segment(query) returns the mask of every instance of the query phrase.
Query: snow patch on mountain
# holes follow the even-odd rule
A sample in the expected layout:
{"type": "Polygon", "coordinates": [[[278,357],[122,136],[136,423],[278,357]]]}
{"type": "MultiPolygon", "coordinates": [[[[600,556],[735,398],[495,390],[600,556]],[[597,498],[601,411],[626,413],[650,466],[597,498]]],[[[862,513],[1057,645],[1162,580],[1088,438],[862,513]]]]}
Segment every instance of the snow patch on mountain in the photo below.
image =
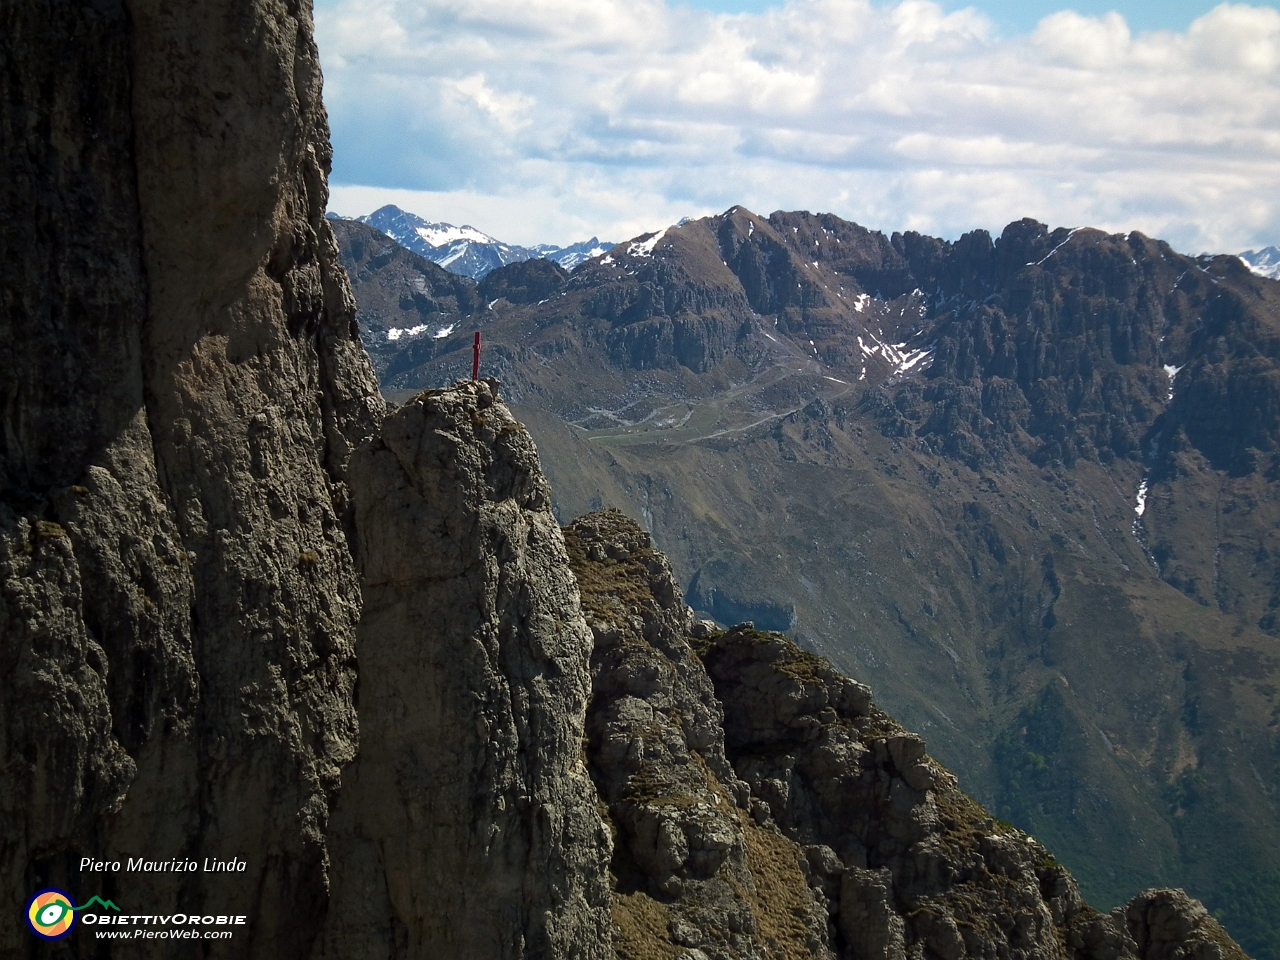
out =
{"type": "Polygon", "coordinates": [[[630,255],[641,257],[651,257],[657,244],[666,233],[668,228],[663,229],[640,240],[633,241],[629,244],[628,251],[630,255]]]}
{"type": "Polygon", "coordinates": [[[1069,234],[1062,242],[1057,245],[1043,258],[1037,262],[1027,264],[1027,266],[1041,266],[1070,241],[1075,234],[1084,228],[1075,228],[1070,230],[1069,234]]]}
{"type": "Polygon", "coordinates": [[[441,223],[417,228],[415,232],[419,237],[432,247],[439,247],[463,241],[475,242],[483,244],[500,244],[496,239],[470,226],[457,227],[441,223]]]}
{"type": "Polygon", "coordinates": [[[390,328],[386,331],[386,339],[391,342],[397,341],[407,336],[411,338],[415,337],[426,331],[429,328],[424,323],[410,328],[398,328],[394,327],[390,328]]]}
{"type": "Polygon", "coordinates": [[[866,335],[875,342],[874,346],[866,344],[862,336],[857,336],[857,342],[864,356],[878,355],[893,365],[893,376],[898,376],[909,372],[919,366],[923,370],[930,365],[924,361],[932,361],[934,348],[932,344],[922,348],[908,349],[908,342],[893,344],[883,342],[867,329],[866,335]]]}
{"type": "MultiPolygon", "coordinates": [[[[406,337],[415,338],[430,329],[429,325],[419,324],[412,327],[404,328],[391,327],[386,332],[386,339],[391,342],[396,342],[406,337]]],[[[438,327],[432,334],[432,339],[443,339],[450,335],[455,328],[457,324],[450,324],[446,326],[438,327]]]]}

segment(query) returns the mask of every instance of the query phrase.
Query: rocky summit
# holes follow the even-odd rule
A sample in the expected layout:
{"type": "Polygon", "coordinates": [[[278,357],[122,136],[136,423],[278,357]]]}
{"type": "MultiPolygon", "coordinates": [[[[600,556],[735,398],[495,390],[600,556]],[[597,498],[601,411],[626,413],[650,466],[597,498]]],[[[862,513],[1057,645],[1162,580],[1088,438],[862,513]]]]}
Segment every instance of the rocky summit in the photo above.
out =
{"type": "MultiPolygon", "coordinates": [[[[618,512],[593,512],[563,530],[534,440],[488,378],[415,392],[389,413],[360,340],[346,262],[366,289],[390,269],[380,308],[424,318],[541,309],[578,277],[541,264],[496,277],[490,302],[366,232],[340,252],[325,210],[329,149],[309,3],[215,0],[198,6],[103,0],[91,4],[9,5],[1,14],[3,159],[0,453],[0,878],[10,921],[0,926],[0,957],[428,958],[433,959],[710,958],[1236,960],[1244,954],[1202,904],[1177,889],[1149,889],[1107,914],[1087,907],[1069,871],[1023,830],[987,815],[937,759],[830,661],[752,623],[722,627],[693,613],[684,588],[648,533],[618,512]]],[[[597,344],[639,369],[676,351],[704,376],[755,364],[753,300],[718,280],[679,302],[707,310],[704,321],[664,321],[597,344]]],[[[586,294],[604,323],[656,307],[609,288],[586,294]]],[[[666,248],[653,235],[626,246],[619,276],[666,248]]],[[[1067,620],[1075,570],[1059,566],[1054,610],[1067,620]]],[[[976,543],[1000,543],[997,521],[977,518],[976,543]]],[[[1219,702],[1205,696],[1194,723],[1216,724],[1219,702]]],[[[1197,669],[1225,683],[1222,663],[1200,655],[1197,669]]],[[[720,594],[709,572],[699,581],[714,607],[720,594]]],[[[494,353],[516,367],[522,347],[494,353]]]]}
{"type": "Polygon", "coordinates": [[[364,602],[355,651],[361,678],[361,750],[350,770],[329,832],[335,878],[322,955],[333,957],[608,957],[607,869],[610,844],[582,756],[591,640],[531,438],[495,397],[492,383],[463,383],[451,391],[422,395],[384,419],[380,436],[353,455],[351,471],[364,602]]]}

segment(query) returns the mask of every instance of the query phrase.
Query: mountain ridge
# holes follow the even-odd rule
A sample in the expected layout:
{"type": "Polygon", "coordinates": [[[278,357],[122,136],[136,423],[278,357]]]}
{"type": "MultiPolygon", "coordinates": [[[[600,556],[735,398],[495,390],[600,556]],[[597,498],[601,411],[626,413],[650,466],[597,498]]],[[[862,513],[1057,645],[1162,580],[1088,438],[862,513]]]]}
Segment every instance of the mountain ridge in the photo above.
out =
{"type": "Polygon", "coordinates": [[[614,852],[616,948],[620,958],[666,955],[671,946],[691,948],[716,959],[752,955],[753,939],[788,957],[1028,956],[1107,957],[1145,954],[1175,926],[1183,951],[1233,954],[1237,948],[1205,912],[1180,893],[1147,891],[1107,917],[1084,903],[1070,874],[1034,839],[994,820],[957,788],[956,778],[928,755],[923,741],[876,708],[870,689],[839,675],[825,659],[802,651],[784,636],[741,623],[725,631],[691,618],[669,564],[640,527],[615,510],[583,515],[565,528],[566,547],[596,644],[591,658],[594,694],[588,717],[588,754],[616,839],[614,852]],[[657,909],[668,917],[665,930],[642,921],[657,909]],[[790,868],[790,887],[776,876],[790,868]]]}
{"type": "Polygon", "coordinates": [[[1213,891],[1270,882],[1265,851],[1280,843],[1273,798],[1280,786],[1276,733],[1275,568],[1275,286],[1230,257],[1190,259],[1149,238],[1014,222],[996,239],[979,230],[951,243],[910,233],[885,236],[826,215],[778,212],[766,218],[740,208],[634,239],[543,290],[538,302],[502,303],[462,321],[426,362],[381,379],[390,396],[468,373],[470,330],[484,330],[484,370],[502,379],[519,417],[533,429],[563,515],[614,504],[645,523],[689,587],[687,602],[726,621],[756,615],[874,684],[894,714],[930,737],[943,757],[999,815],[1049,839],[1095,900],[1117,904],[1132,887],[1177,881],[1234,917],[1213,891]],[[1131,676],[1142,697],[1115,684],[1117,675],[1131,676]],[[1231,865],[1204,852],[1228,846],[1231,865]],[[1241,757],[1229,729],[1250,745],[1241,757]],[[1114,611],[1095,624],[1090,607],[1114,611]]]}
{"type": "Polygon", "coordinates": [[[352,220],[369,225],[392,238],[402,246],[456,274],[479,280],[489,272],[500,267],[530,259],[548,259],[567,269],[606,252],[613,245],[601,242],[597,237],[563,246],[544,244],[528,247],[505,243],[468,225],[458,227],[448,223],[428,221],[389,203],[370,214],[346,219],[330,213],[331,220],[352,220]]]}

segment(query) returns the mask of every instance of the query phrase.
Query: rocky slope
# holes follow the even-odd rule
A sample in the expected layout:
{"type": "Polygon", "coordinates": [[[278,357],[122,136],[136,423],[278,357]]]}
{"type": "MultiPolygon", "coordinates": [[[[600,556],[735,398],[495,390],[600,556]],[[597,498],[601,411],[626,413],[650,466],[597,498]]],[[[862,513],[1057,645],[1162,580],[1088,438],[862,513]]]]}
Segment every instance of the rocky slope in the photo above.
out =
{"type": "Polygon", "coordinates": [[[581,517],[566,529],[567,545],[596,644],[592,658],[593,697],[588,719],[590,764],[615,834],[613,862],[615,945],[619,958],[680,957],[948,958],[977,957],[1244,957],[1202,906],[1178,891],[1148,891],[1108,916],[1085,905],[1070,874],[1032,837],[990,818],[925,751],[925,744],[874,706],[869,688],[839,675],[825,659],[799,650],[788,638],[741,624],[726,632],[692,619],[668,563],[638,526],[615,511],[581,517]]]}
{"type": "Polygon", "coordinates": [[[434,358],[441,350],[462,348],[462,335],[449,339],[449,334],[465,319],[484,307],[474,281],[449,272],[409,250],[377,230],[357,221],[329,218],[329,223],[338,239],[341,263],[353,287],[360,290],[359,320],[361,336],[376,370],[384,382],[394,382],[404,370],[414,369],[434,358]]]}
{"type": "MultiPolygon", "coordinates": [[[[936,751],[993,810],[1048,841],[1096,902],[1114,906],[1139,887],[1175,882],[1205,898],[1260,956],[1278,957],[1275,854],[1280,850],[1280,666],[1278,625],[1276,336],[1280,326],[1280,285],[1248,273],[1236,258],[1184,258],[1156,240],[1015,222],[996,239],[978,231],[952,244],[911,233],[886,237],[826,215],[776,213],[767,218],[739,208],[618,246],[525,302],[500,302],[455,327],[459,345],[483,327],[486,371],[498,376],[539,443],[562,517],[612,503],[645,522],[687,586],[686,601],[726,624],[747,618],[790,635],[875,685],[890,712],[929,736],[936,751]]],[[[381,382],[394,397],[468,372],[469,350],[401,366],[381,382]]]]}
{"type": "Polygon", "coordinates": [[[692,622],[666,559],[652,549],[647,536],[619,513],[603,513],[586,516],[566,529],[567,546],[594,639],[591,661],[592,698],[587,727],[589,764],[613,829],[614,941],[618,957],[680,956],[682,946],[712,958],[767,956],[833,958],[825,906],[806,884],[798,849],[751,818],[751,790],[729,763],[724,750],[724,713],[707,674],[687,641],[692,622]]]}

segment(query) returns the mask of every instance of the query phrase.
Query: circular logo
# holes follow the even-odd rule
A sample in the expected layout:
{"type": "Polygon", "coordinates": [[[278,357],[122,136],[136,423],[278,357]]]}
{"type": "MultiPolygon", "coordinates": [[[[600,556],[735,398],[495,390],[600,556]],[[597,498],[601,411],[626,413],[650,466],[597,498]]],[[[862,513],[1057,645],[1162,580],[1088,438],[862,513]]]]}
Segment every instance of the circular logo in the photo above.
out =
{"type": "Polygon", "coordinates": [[[27,917],[29,925],[36,935],[49,940],[59,939],[67,935],[75,925],[76,919],[72,899],[65,892],[55,889],[45,889],[35,894],[29,901],[27,907],[27,917]]]}

